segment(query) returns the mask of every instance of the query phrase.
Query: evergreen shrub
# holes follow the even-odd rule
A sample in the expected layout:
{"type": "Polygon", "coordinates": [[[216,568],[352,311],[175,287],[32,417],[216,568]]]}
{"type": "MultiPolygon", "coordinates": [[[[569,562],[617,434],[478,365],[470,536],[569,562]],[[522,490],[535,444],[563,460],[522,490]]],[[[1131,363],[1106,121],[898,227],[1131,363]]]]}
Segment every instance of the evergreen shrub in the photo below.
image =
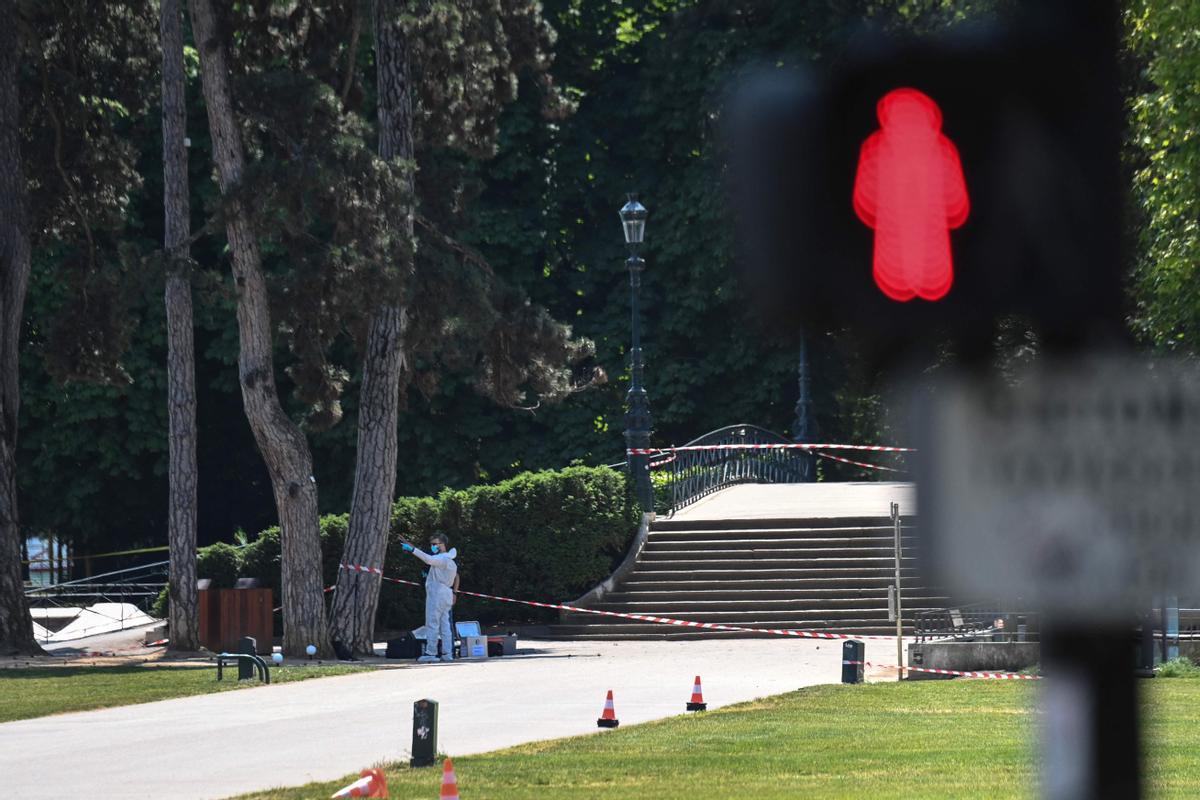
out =
{"type": "MultiPolygon", "coordinates": [[[[421,587],[383,583],[376,626],[393,630],[413,629],[423,624],[424,591],[421,562],[404,552],[399,543],[405,540],[426,551],[431,533],[442,530],[457,550],[462,589],[523,599],[546,601],[573,600],[609,575],[624,555],[638,526],[639,511],[627,488],[625,474],[605,467],[571,467],[560,470],[523,473],[503,483],[444,491],[436,497],[402,497],[394,503],[384,568],[386,575],[421,583],[421,587]]],[[[237,576],[256,578],[279,598],[281,549],[278,526],[262,531],[240,550],[222,542],[199,550],[198,576],[214,578],[213,588],[232,587],[237,576]]],[[[453,611],[457,619],[477,619],[487,623],[554,619],[556,612],[463,596],[453,611]]],[[[349,523],[347,514],[327,515],[320,519],[323,584],[334,585],[349,523]]]]}

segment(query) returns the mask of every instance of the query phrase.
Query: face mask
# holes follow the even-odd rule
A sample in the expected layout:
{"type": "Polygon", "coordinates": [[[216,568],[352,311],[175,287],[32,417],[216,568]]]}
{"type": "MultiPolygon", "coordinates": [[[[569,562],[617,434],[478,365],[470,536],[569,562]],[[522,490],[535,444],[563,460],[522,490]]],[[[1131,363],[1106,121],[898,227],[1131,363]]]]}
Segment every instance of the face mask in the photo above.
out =
{"type": "Polygon", "coordinates": [[[437,544],[433,544],[432,546],[431,544],[431,552],[436,555],[439,551],[439,547],[437,544]]]}

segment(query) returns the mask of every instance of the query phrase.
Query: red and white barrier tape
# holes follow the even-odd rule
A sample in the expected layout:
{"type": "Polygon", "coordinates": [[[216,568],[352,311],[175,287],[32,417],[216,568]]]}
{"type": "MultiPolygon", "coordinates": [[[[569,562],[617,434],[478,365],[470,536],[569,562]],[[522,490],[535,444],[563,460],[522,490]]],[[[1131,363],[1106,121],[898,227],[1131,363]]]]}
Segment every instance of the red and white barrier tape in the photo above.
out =
{"type": "Polygon", "coordinates": [[[836,461],[864,468],[891,472],[896,473],[902,473],[906,471],[886,466],[862,462],[821,452],[816,452],[815,455],[819,457],[836,461]]]}
{"type": "Polygon", "coordinates": [[[1007,680],[1040,680],[1042,676],[1005,672],[991,672],[963,671],[884,664],[879,664],[863,661],[842,660],[844,665],[861,665],[869,667],[887,668],[926,673],[977,678],[1007,680]]]}
{"type": "MultiPolygon", "coordinates": [[[[638,621],[701,629],[765,634],[815,639],[844,640],[858,640],[869,639],[894,641],[895,637],[888,635],[857,635],[789,629],[771,629],[682,620],[671,618],[585,608],[567,605],[517,599],[463,590],[459,590],[459,594],[490,600],[525,605],[533,607],[613,617],[638,621]]],[[[384,581],[417,587],[424,585],[418,582],[390,577],[383,574],[384,581]]],[[[340,565],[349,569],[382,575],[382,571],[377,568],[369,568],[356,565],[340,565]]]]}
{"type": "Polygon", "coordinates": [[[358,565],[339,564],[339,569],[345,569],[349,571],[353,571],[374,574],[383,575],[382,569],[373,567],[369,567],[358,565]]]}
{"type": "Polygon", "coordinates": [[[876,452],[905,453],[916,452],[915,448],[867,445],[858,445],[823,443],[781,443],[743,444],[731,443],[714,445],[695,445],[661,448],[631,448],[626,451],[632,455],[655,455],[669,453],[726,450],[785,450],[792,449],[815,450],[846,450],[864,452],[876,452]]]}

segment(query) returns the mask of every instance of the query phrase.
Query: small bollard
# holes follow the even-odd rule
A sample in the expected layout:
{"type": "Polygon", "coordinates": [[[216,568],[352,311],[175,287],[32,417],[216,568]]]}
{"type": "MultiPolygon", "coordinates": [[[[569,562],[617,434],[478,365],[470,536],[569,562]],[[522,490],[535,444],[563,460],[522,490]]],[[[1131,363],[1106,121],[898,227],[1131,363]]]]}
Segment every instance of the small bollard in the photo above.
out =
{"type": "Polygon", "coordinates": [[[863,683],[865,646],[863,642],[858,640],[848,640],[843,643],[842,652],[842,684],[856,684],[863,683]]]}
{"type": "Polygon", "coordinates": [[[424,699],[414,702],[413,721],[413,729],[410,767],[432,766],[436,763],[437,741],[438,702],[428,699],[424,699]]]}
{"type": "MultiPolygon", "coordinates": [[[[253,656],[257,654],[257,648],[256,639],[252,637],[243,637],[238,640],[236,653],[244,654],[253,656]]],[[[238,659],[238,681],[253,679],[255,675],[255,668],[253,663],[248,659],[238,659]]]]}

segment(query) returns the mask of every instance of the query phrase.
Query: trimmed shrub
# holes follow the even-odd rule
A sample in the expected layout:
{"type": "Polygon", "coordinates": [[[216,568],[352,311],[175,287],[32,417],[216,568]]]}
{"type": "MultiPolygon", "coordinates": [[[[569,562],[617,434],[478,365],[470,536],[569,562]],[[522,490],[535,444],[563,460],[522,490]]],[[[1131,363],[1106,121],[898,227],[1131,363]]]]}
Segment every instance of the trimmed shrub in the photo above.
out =
{"type": "MultiPolygon", "coordinates": [[[[211,588],[232,588],[241,574],[241,553],[238,548],[226,543],[221,542],[198,549],[197,554],[197,579],[207,578],[212,580],[211,588]]],[[[169,586],[164,586],[151,605],[149,613],[156,618],[164,619],[168,616],[169,586]]]]}
{"type": "Polygon", "coordinates": [[[212,579],[211,588],[233,588],[240,573],[240,554],[237,548],[227,543],[219,542],[200,549],[197,554],[197,577],[201,579],[212,579]]]}
{"type": "MultiPolygon", "coordinates": [[[[376,625],[395,630],[416,628],[423,623],[424,594],[421,562],[404,552],[399,544],[404,539],[425,550],[432,532],[442,530],[459,551],[458,563],[463,589],[530,600],[573,600],[609,575],[623,557],[636,530],[640,514],[627,489],[625,474],[606,468],[572,467],[563,470],[524,473],[502,483],[441,492],[437,498],[402,497],[394,503],[384,573],[420,583],[421,587],[383,583],[376,625]]],[[[281,548],[279,527],[264,529],[240,550],[222,542],[199,550],[198,576],[212,578],[214,588],[232,588],[237,577],[254,577],[280,597],[281,548]]],[[[553,619],[557,612],[464,597],[455,605],[455,618],[489,622],[553,619]]],[[[335,584],[348,526],[348,514],[322,516],[320,521],[323,585],[335,584]]]]}
{"type": "MultiPolygon", "coordinates": [[[[281,554],[280,529],[275,525],[261,532],[241,550],[240,576],[257,578],[262,586],[271,588],[277,600],[280,596],[281,578],[281,554]]],[[[328,586],[335,582],[338,566],[342,555],[348,523],[348,514],[322,516],[319,521],[322,558],[322,576],[323,586],[328,586]]]]}
{"type": "MultiPolygon", "coordinates": [[[[563,470],[524,473],[499,484],[444,491],[436,500],[405,498],[395,505],[386,572],[420,581],[421,564],[398,547],[402,538],[424,548],[433,530],[443,530],[459,553],[458,561],[463,589],[524,599],[570,601],[609,575],[622,558],[637,527],[639,514],[628,494],[624,474],[607,468],[571,467],[563,470]]],[[[456,606],[455,618],[476,618],[486,622],[554,618],[556,612],[462,597],[456,606]]],[[[406,591],[418,595],[417,610],[421,606],[423,592],[413,587],[395,587],[389,598],[406,591]]],[[[406,601],[404,611],[410,620],[415,618],[406,601]]],[[[382,618],[395,616],[390,607],[382,618]]]]}

